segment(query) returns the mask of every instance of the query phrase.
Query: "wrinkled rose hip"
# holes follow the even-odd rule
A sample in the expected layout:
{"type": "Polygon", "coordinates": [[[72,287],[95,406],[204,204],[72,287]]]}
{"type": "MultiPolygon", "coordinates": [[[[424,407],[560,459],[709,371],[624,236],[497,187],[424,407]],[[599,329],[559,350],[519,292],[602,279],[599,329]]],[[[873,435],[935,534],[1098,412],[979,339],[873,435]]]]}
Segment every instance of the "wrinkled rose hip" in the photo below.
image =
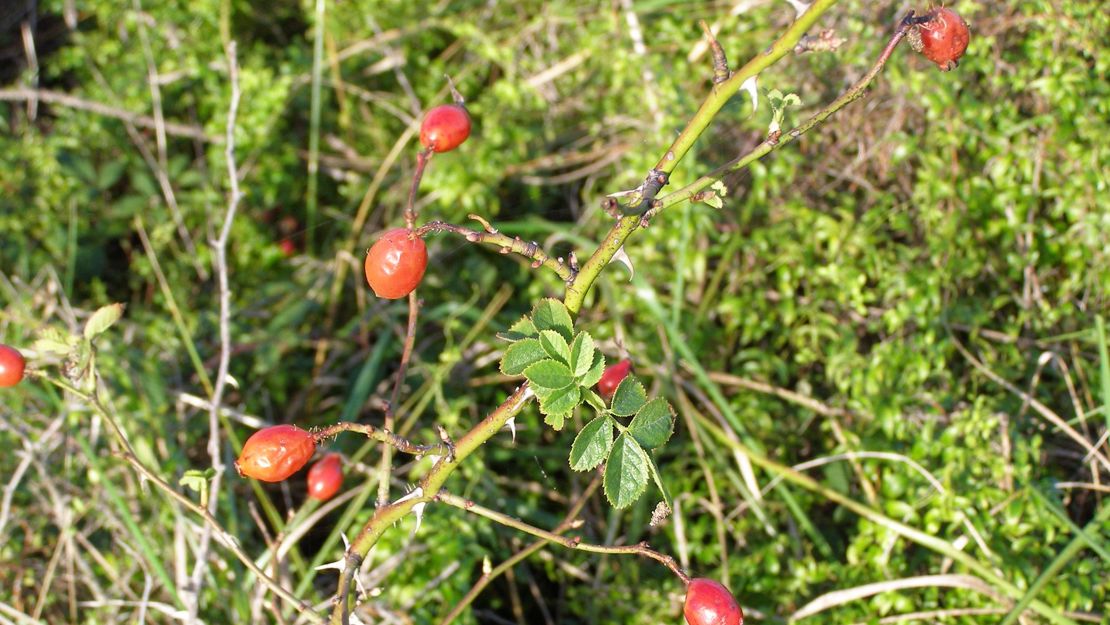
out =
{"type": "Polygon", "coordinates": [[[968,46],[970,35],[968,25],[955,11],[942,7],[933,10],[925,15],[928,20],[915,26],[910,32],[909,40],[913,48],[934,63],[943,71],[949,71],[955,68],[959,59],[963,56],[968,46]]]}
{"type": "Polygon", "coordinates": [[[315,441],[311,433],[291,425],[278,425],[259,430],[247,440],[235,465],[240,475],[270,482],[277,482],[285,480],[304,466],[315,452],[315,441]]]}

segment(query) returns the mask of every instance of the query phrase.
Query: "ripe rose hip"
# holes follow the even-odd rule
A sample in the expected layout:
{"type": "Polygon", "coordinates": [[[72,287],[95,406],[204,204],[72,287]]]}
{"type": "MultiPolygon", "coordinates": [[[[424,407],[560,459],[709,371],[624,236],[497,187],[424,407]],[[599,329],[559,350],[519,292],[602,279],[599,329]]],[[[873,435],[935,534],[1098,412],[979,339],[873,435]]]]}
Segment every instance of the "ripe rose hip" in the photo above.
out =
{"type": "Polygon", "coordinates": [[[612,397],[620,383],[629,373],[633,363],[628,359],[624,359],[613,365],[605,369],[597,385],[598,392],[603,397],[607,399],[612,397]]]}
{"type": "Polygon", "coordinates": [[[254,433],[245,443],[235,466],[240,475],[270,482],[277,482],[285,480],[304,466],[315,452],[315,441],[311,433],[291,425],[278,425],[265,428],[254,433]]]}
{"type": "Polygon", "coordinates": [[[918,25],[911,31],[910,42],[914,49],[936,64],[943,71],[954,69],[966,50],[969,42],[969,30],[965,21],[955,12],[950,9],[941,7],[933,10],[924,16],[929,20],[918,25]]]}
{"type": "Polygon", "coordinates": [[[0,387],[12,387],[19,383],[24,377],[25,361],[21,353],[17,350],[9,346],[0,344],[0,387]]]}
{"type": "Polygon", "coordinates": [[[742,609],[727,588],[716,581],[704,578],[697,578],[689,582],[684,608],[685,621],[690,625],[742,625],[744,619],[742,609]]]}
{"type": "Polygon", "coordinates": [[[387,231],[372,247],[367,254],[364,264],[365,275],[369,285],[377,296],[386,299],[398,299],[407,295],[418,286],[425,272],[427,264],[427,251],[424,241],[405,228],[400,228],[387,231]]]}
{"type": "Polygon", "coordinates": [[[463,106],[453,104],[437,106],[428,111],[421,125],[420,141],[423,146],[439,153],[450,151],[462,144],[469,137],[471,129],[471,121],[469,115],[463,106]]]}
{"type": "Polygon", "coordinates": [[[338,454],[331,453],[326,455],[309,469],[308,476],[308,496],[321,501],[326,501],[335,495],[339,490],[343,482],[342,460],[338,454]]]}

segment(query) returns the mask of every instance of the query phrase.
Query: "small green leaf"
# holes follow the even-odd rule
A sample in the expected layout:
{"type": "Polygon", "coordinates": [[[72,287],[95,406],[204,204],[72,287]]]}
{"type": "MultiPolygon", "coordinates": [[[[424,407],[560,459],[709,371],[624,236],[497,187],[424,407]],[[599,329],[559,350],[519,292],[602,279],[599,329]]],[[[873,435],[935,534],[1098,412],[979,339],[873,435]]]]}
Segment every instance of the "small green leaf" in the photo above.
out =
{"type": "Polygon", "coordinates": [[[570,467],[576,471],[585,471],[593,469],[605,461],[613,444],[613,425],[611,419],[607,416],[603,415],[594,419],[583,428],[576,437],[573,443],[569,458],[570,467]]]}
{"type": "Polygon", "coordinates": [[[579,387],[582,389],[583,399],[599,412],[608,412],[608,407],[603,399],[595,392],[591,389],[586,387],[579,387]]]}
{"type": "Polygon", "coordinates": [[[593,365],[595,349],[593,339],[586,331],[578,333],[570,347],[570,357],[568,363],[571,367],[573,375],[577,378],[581,378],[587,374],[593,365]]]}
{"type": "Polygon", "coordinates": [[[179,480],[179,485],[186,487],[197,492],[202,493],[206,490],[208,481],[214,476],[214,470],[210,468],[203,470],[186,470],[179,480]]]}
{"type": "Polygon", "coordinates": [[[518,341],[507,348],[501,360],[500,371],[506,375],[520,375],[531,365],[547,358],[547,355],[537,339],[529,338],[518,341]]]}
{"type": "Polygon", "coordinates": [[[574,381],[569,369],[566,365],[552,360],[542,360],[531,365],[524,370],[524,374],[535,389],[561,389],[571,385],[574,381]]]}
{"type": "Polygon", "coordinates": [[[647,400],[643,385],[633,375],[629,375],[621,381],[615,392],[612,400],[611,411],[618,416],[632,416],[642,408],[647,400]]]}
{"type": "Polygon", "coordinates": [[[606,466],[603,486],[607,498],[616,509],[626,508],[638,499],[646,489],[649,473],[647,454],[629,434],[622,434],[616,440],[606,466]]]}
{"type": "Polygon", "coordinates": [[[669,403],[663,398],[657,398],[650,401],[639,410],[629,425],[628,431],[644,449],[653,449],[661,446],[667,442],[673,433],[673,429],[675,413],[669,403]]]}
{"type": "Polygon", "coordinates": [[[604,355],[599,351],[595,350],[592,367],[582,376],[578,378],[579,385],[588,388],[595,386],[599,381],[604,373],[605,365],[604,355]]]}
{"type": "Polygon", "coordinates": [[[572,385],[565,388],[552,391],[540,398],[540,412],[546,415],[555,414],[565,414],[570,412],[580,403],[581,397],[580,392],[578,387],[572,385]]]}
{"type": "Polygon", "coordinates": [[[555,299],[547,298],[539,301],[534,307],[531,320],[536,330],[555,330],[568,342],[573,339],[573,321],[568,311],[563,303],[555,299]]]}
{"type": "Polygon", "coordinates": [[[50,327],[46,327],[38,333],[38,338],[33,344],[32,348],[38,352],[53,353],[62,355],[68,354],[79,341],[78,337],[74,337],[56,328],[50,327]]]}
{"type": "Polygon", "coordinates": [[[544,421],[556,431],[561,431],[567,418],[569,418],[569,414],[558,413],[560,414],[552,414],[546,415],[544,421]]]}
{"type": "Polygon", "coordinates": [[[545,351],[549,356],[565,364],[570,364],[570,348],[566,340],[562,335],[553,330],[544,330],[540,332],[538,340],[545,351]]]}
{"type": "Polygon", "coordinates": [[[84,337],[91,340],[109,328],[121,318],[124,309],[124,305],[120,303],[115,303],[99,308],[88,320],[84,328],[84,337]]]}
{"type": "Polygon", "coordinates": [[[723,202],[720,197],[715,194],[712,194],[703,199],[704,203],[716,209],[720,209],[724,206],[723,202]]]}

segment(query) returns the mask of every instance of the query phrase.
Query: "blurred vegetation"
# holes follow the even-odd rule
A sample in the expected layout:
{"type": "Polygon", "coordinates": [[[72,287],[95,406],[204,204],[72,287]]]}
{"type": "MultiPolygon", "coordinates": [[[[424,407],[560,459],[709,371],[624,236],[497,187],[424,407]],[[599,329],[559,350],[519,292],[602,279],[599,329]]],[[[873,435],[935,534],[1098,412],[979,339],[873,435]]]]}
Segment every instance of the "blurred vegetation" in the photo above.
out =
{"type": "MultiPolygon", "coordinates": [[[[1105,503],[1107,473],[1030,402],[1039,401],[1106,453],[1110,375],[1098,323],[1110,305],[1110,84],[1110,14],[1099,0],[983,2],[948,2],[972,24],[972,45],[957,71],[943,74],[905,47],[888,66],[871,95],[800,141],[731,178],[724,209],[685,204],[666,211],[627,247],[636,275],[614,265],[596,286],[579,320],[611,358],[632,357],[640,378],[679,409],[679,431],[657,460],[678,506],[665,525],[649,527],[653,498],[616,514],[596,494],[583,511],[581,534],[592,542],[651,542],[695,573],[727,582],[755,621],[781,622],[824,592],[961,569],[810,492],[771,486],[757,515],[739,495],[744,479],[736,456],[694,425],[730,412],[773,458],[788,464],[819,460],[806,473],[897,520],[950,541],[1023,590],[1054,564],[1036,598],[1078,620],[1105,619],[1110,598],[1109,523],[1087,527],[1094,545],[1057,558],[1105,503]],[[885,454],[846,460],[848,451],[885,454]]],[[[128,121],[46,99],[0,101],[0,342],[26,348],[44,327],[77,328],[96,306],[126,302],[125,320],[100,340],[99,364],[105,389],[139,456],[174,483],[187,470],[207,467],[207,414],[186,396],[207,397],[219,350],[211,247],[227,203],[222,140],[229,96],[224,45],[237,40],[243,93],[236,139],[246,197],[231,236],[233,409],[264,420],[318,426],[349,418],[377,424],[399,356],[407,306],[370,297],[359,261],[379,230],[400,224],[421,110],[448,100],[446,73],[466,97],[477,131],[460,150],[435,157],[422,184],[422,218],[464,222],[472,212],[557,254],[586,258],[611,221],[599,208],[602,195],[636,186],[701,100],[712,74],[696,21],[710,21],[734,64],[759,53],[794,16],[787,2],[414,2],[358,0],[327,4],[318,70],[314,75],[315,2],[202,0],[186,3],[46,0],[2,23],[3,94],[33,87],[126,111],[128,121]],[[38,24],[37,68],[27,65],[19,23],[38,24]],[[647,49],[637,53],[628,8],[632,6],[647,49]],[[320,124],[311,121],[313,84],[320,88],[320,124]],[[160,145],[156,116],[173,123],[160,145]]],[[[172,623],[194,563],[198,522],[136,478],[88,408],[36,380],[0,394],[4,521],[0,534],[0,611],[15,622],[104,623],[126,618],[172,623]]],[[[416,440],[434,440],[436,423],[459,435],[501,400],[514,383],[495,375],[502,331],[542,296],[562,293],[558,278],[450,235],[434,235],[416,347],[398,422],[416,440]]],[[[572,553],[552,547],[518,565],[478,598],[464,623],[681,623],[682,585],[650,560],[572,553]]],[[[389,532],[373,553],[365,621],[435,623],[478,579],[484,558],[496,565],[532,539],[447,506],[431,506],[414,537],[412,519],[389,532]]],[[[550,432],[532,406],[517,422],[516,440],[498,436],[453,476],[447,489],[544,527],[554,527],[591,478],[566,467],[573,431],[550,432]]],[[[791,56],[760,76],[759,86],[801,96],[788,125],[830,100],[871,66],[897,18],[914,5],[885,2],[842,2],[820,22],[848,40],[837,52],[791,56]]],[[[339,558],[343,542],[372,514],[378,450],[346,435],[330,447],[360,461],[345,484],[351,494],[301,536],[282,563],[286,585],[326,608],[336,573],[312,568],[339,558]]],[[[799,623],[997,622],[1012,604],[979,588],[927,585],[848,600],[799,623]],[[961,609],[956,615],[883,620],[914,612],[961,609]]],[[[229,474],[220,495],[219,518],[252,555],[275,533],[310,520],[301,478],[259,490],[229,474]]],[[[227,551],[214,545],[200,603],[204,623],[273,622],[268,599],[227,551]]],[[[673,189],[762,140],[771,112],[737,96],[671,179],[673,189]]],[[[257,421],[235,420],[223,449],[228,463],[257,421]]],[[[408,483],[427,463],[397,473],[408,483]]]]}

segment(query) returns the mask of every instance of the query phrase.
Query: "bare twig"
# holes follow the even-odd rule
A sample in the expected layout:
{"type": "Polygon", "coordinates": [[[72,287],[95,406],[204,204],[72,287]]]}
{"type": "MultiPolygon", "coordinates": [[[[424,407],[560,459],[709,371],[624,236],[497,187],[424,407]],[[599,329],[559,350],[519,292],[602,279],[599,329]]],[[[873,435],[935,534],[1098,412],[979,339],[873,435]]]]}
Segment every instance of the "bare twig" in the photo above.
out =
{"type": "Polygon", "coordinates": [[[685,583],[689,583],[689,577],[672,557],[652,549],[644,542],[634,545],[608,546],[580,542],[582,537],[566,537],[550,531],[539,528],[500,512],[482,506],[464,498],[441,491],[436,497],[437,500],[460,509],[473,513],[501,524],[538,537],[550,542],[556,543],[568,549],[606,554],[633,554],[656,560],[668,568],[685,583]]]}
{"type": "MultiPolygon", "coordinates": [[[[540,539],[512,556],[489,571],[484,573],[465,595],[452,607],[451,611],[440,620],[438,625],[448,625],[463,612],[493,580],[506,572],[511,570],[513,566],[540,550],[552,541],[545,539],[540,539]]],[[[601,484],[600,475],[597,475],[578,498],[568,511],[563,520],[553,531],[556,536],[578,526],[582,523],[576,520],[582,509],[596,490],[601,484]]]]}
{"type": "Polygon", "coordinates": [[[413,175],[404,216],[406,223],[406,227],[411,230],[415,228],[415,225],[418,215],[415,209],[415,199],[426,167],[428,162],[435,153],[430,147],[418,152],[416,168],[413,175]]]}
{"type": "MultiPolygon", "coordinates": [[[[207,513],[214,518],[218,506],[220,485],[226,469],[221,457],[220,422],[220,407],[227,382],[231,349],[230,324],[230,295],[226,249],[232,225],[241,199],[235,155],[235,140],[234,135],[240,96],[236,43],[232,41],[228,44],[226,52],[231,92],[226,125],[225,157],[229,182],[228,207],[220,233],[217,239],[211,243],[215,252],[215,261],[218,286],[220,350],[219,362],[209,409],[209,438],[207,448],[214,474],[210,484],[207,505],[207,513]]],[[[201,537],[190,585],[187,625],[194,621],[199,607],[199,595],[205,576],[208,552],[213,530],[211,525],[206,525],[201,537]]]]}
{"type": "Polygon", "coordinates": [[[380,428],[367,424],[347,422],[340,422],[313,433],[314,440],[318,441],[335,436],[339,433],[345,431],[360,433],[373,440],[387,445],[404,453],[419,456],[435,451],[443,450],[440,445],[420,445],[412,442],[396,434],[389,430],[380,428]]]}
{"type": "MultiPolygon", "coordinates": [[[[78,110],[85,111],[131,123],[139,127],[153,129],[157,127],[155,119],[151,117],[137,114],[101,103],[83,99],[57,91],[18,88],[16,89],[0,89],[0,101],[36,101],[57,104],[78,110]]],[[[203,128],[171,122],[164,122],[163,127],[167,134],[189,138],[210,143],[221,143],[223,138],[206,134],[203,128]]]]}
{"type": "Polygon", "coordinates": [[[431,221],[417,229],[419,237],[431,231],[449,232],[463,236],[468,242],[485,244],[498,247],[502,254],[515,253],[532,260],[533,269],[543,266],[555,272],[559,277],[568,282],[574,278],[575,272],[562,261],[550,256],[534,241],[526,242],[518,237],[510,237],[501,233],[490,225],[487,221],[476,215],[469,216],[481,223],[484,231],[479,231],[441,221],[431,221]]]}

